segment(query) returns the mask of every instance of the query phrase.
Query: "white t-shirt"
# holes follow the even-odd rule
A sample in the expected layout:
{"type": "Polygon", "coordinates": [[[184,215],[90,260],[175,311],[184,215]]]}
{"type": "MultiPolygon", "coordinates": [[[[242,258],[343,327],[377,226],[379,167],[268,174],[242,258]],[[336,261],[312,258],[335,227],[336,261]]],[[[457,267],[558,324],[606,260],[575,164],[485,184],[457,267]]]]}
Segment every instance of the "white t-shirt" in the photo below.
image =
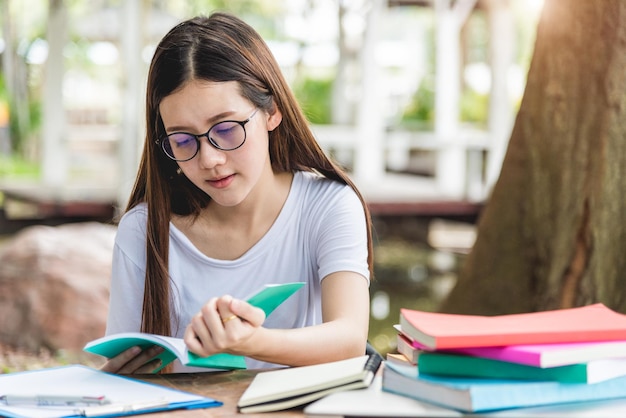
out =
{"type": "MultiPolygon", "coordinates": [[[[350,187],[311,173],[295,172],[288,197],[276,221],[263,237],[241,257],[235,260],[212,259],[200,252],[183,233],[170,223],[169,269],[173,302],[171,319],[172,335],[182,338],[187,325],[203,304],[211,298],[229,294],[237,298],[245,299],[258,291],[264,284],[302,281],[307,284],[292,296],[267,317],[263,325],[267,328],[286,329],[299,328],[322,323],[321,302],[321,280],[336,271],[352,271],[360,274],[369,281],[366,223],[362,203],[350,187]]],[[[140,331],[144,288],[147,206],[141,203],[123,216],[118,228],[114,249],[109,311],[106,334],[140,331]]],[[[263,368],[275,365],[246,358],[247,368],[263,368]]],[[[186,370],[176,363],[175,371],[186,370]]]]}

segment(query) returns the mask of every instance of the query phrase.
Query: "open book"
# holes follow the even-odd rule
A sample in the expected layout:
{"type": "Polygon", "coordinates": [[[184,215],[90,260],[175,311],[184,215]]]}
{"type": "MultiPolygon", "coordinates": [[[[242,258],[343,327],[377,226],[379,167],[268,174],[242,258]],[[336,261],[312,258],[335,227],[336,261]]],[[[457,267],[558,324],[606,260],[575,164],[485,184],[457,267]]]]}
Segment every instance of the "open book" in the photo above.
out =
{"type": "Polygon", "coordinates": [[[354,389],[366,388],[370,385],[382,361],[382,357],[378,353],[332,362],[308,366],[288,368],[258,373],[239,400],[237,405],[240,413],[254,413],[276,411],[291,408],[309,403],[331,393],[354,389]]]}
{"type": "MultiPolygon", "coordinates": [[[[202,357],[188,351],[183,339],[139,332],[129,332],[109,335],[92,341],[86,344],[84,351],[110,358],[114,357],[133,346],[138,346],[144,349],[156,344],[165,349],[158,357],[161,361],[161,368],[157,371],[166,366],[177,358],[186,366],[222,369],[246,369],[245,357],[223,353],[202,357]]],[[[254,306],[261,308],[265,313],[267,317],[283,302],[303,286],[305,282],[296,282],[292,283],[267,285],[254,295],[247,298],[247,302],[254,306]]]]}

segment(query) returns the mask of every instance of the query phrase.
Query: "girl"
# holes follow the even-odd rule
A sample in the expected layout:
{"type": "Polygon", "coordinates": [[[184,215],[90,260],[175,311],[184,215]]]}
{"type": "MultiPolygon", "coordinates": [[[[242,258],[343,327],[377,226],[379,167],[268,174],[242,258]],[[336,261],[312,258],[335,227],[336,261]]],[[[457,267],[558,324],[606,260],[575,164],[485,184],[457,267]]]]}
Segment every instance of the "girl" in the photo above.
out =
{"type": "MultiPolygon", "coordinates": [[[[317,143],[270,50],[257,32],[237,17],[216,12],[209,17],[196,17],[176,26],[160,41],[150,66],[147,88],[147,136],[136,181],[126,212],[120,222],[115,244],[107,334],[135,331],[182,337],[191,352],[204,356],[223,352],[245,356],[248,368],[308,365],[362,355],[366,349],[369,315],[369,281],[372,269],[372,244],[370,216],[362,197],[346,174],[327,158],[317,143]],[[304,281],[307,285],[277,308],[266,320],[263,311],[241,300],[265,284],[304,281]]],[[[157,347],[142,351],[136,346],[103,364],[102,370],[120,373],[146,373],[157,367],[157,347]]],[[[179,364],[173,371],[185,370],[179,364]]]]}

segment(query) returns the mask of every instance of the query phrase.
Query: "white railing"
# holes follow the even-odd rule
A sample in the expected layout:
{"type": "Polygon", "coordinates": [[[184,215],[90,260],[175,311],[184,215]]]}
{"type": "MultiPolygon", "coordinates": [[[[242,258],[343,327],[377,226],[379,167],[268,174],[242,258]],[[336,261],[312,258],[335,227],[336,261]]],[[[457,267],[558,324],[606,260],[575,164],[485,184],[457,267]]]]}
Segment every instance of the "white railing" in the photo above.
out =
{"type": "MultiPolygon", "coordinates": [[[[449,196],[474,201],[481,201],[485,199],[490,188],[485,173],[491,147],[491,136],[489,132],[475,129],[461,129],[454,138],[440,138],[433,132],[425,131],[389,130],[385,132],[382,142],[383,153],[370,155],[370,158],[382,159],[385,167],[395,172],[409,171],[414,152],[425,152],[427,162],[423,164],[436,185],[446,184],[450,181],[464,183],[463,196],[449,196]],[[461,155],[461,162],[459,166],[442,166],[438,162],[442,154],[454,154],[461,155]]],[[[315,125],[311,128],[323,149],[331,154],[341,163],[353,168],[354,173],[360,171],[353,165],[360,163],[354,156],[361,145],[358,136],[358,131],[355,127],[334,125],[315,125]]],[[[379,165],[382,161],[368,161],[373,166],[379,165]]],[[[440,189],[440,194],[445,197],[445,191],[440,189]]]]}

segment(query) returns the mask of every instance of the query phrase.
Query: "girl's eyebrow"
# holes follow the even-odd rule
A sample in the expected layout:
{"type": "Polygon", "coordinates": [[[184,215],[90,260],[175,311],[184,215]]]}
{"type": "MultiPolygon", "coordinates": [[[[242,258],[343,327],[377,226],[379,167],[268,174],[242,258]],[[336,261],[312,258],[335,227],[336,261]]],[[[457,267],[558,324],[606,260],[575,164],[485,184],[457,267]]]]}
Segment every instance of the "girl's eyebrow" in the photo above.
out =
{"type": "MultiPolygon", "coordinates": [[[[209,118],[205,120],[209,125],[208,129],[221,120],[228,118],[232,118],[238,111],[231,110],[229,111],[225,111],[218,114],[214,115],[209,118]]],[[[165,128],[166,132],[189,132],[189,127],[176,125],[174,126],[169,126],[165,128]]],[[[207,131],[202,131],[205,132],[207,131]]]]}

